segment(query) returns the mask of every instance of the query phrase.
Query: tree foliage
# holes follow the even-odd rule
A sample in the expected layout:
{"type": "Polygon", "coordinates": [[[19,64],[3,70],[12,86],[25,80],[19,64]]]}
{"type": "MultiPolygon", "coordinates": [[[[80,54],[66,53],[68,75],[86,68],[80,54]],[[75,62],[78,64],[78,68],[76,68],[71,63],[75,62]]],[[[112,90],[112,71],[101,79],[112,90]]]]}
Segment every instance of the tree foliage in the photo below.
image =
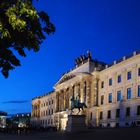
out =
{"type": "Polygon", "coordinates": [[[17,51],[19,55],[24,57],[26,56],[25,49],[30,50],[28,51],[32,50],[36,52],[40,50],[40,45],[45,38],[46,40],[46,34],[54,33],[55,32],[55,28],[53,24],[50,21],[49,17],[47,13],[43,11],[38,12],[33,5],[33,1],[31,0],[0,0],[0,69],[3,75],[7,78],[9,74],[9,70],[13,70],[16,66],[20,66],[20,61],[15,54],[17,51]]]}

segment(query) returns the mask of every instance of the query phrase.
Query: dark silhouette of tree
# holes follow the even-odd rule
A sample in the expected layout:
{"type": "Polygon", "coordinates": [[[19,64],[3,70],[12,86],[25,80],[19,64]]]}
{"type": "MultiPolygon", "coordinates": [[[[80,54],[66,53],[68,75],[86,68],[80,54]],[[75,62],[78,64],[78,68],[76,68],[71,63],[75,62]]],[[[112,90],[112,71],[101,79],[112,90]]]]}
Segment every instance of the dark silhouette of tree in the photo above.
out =
{"type": "Polygon", "coordinates": [[[48,15],[46,12],[42,11],[39,12],[33,5],[33,0],[0,0],[0,69],[3,75],[7,78],[9,74],[9,70],[13,70],[16,66],[20,66],[20,61],[17,57],[19,56],[17,55],[24,57],[26,56],[25,50],[27,49],[28,51],[32,50],[35,52],[39,51],[40,47],[40,45],[45,38],[46,40],[46,35],[48,35],[55,32],[55,28],[53,24],[51,23],[48,15]]]}

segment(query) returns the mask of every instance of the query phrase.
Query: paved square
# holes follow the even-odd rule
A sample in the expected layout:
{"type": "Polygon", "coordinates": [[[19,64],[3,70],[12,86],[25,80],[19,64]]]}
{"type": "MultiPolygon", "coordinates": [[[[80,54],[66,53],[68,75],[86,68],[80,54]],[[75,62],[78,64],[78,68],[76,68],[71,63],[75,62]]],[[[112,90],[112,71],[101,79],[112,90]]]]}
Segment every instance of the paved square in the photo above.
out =
{"type": "Polygon", "coordinates": [[[128,140],[139,139],[140,128],[121,128],[119,129],[97,129],[91,130],[87,132],[81,132],[70,134],[55,132],[39,132],[28,134],[6,134],[0,133],[0,140],[128,140]]]}

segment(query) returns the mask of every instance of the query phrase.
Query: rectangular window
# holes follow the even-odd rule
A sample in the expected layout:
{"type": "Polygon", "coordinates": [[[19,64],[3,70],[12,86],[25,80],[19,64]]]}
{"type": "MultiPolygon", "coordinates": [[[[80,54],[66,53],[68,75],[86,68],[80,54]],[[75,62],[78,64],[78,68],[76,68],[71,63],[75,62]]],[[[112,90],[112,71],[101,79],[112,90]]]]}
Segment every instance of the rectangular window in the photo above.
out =
{"type": "Polygon", "coordinates": [[[122,99],[122,95],[121,91],[118,91],[117,94],[117,101],[121,101],[122,99]]]}
{"type": "Polygon", "coordinates": [[[121,75],[119,75],[118,78],[118,83],[121,83],[121,75]]]}
{"type": "Polygon", "coordinates": [[[111,103],[112,103],[112,93],[109,93],[108,102],[111,103]]]}
{"type": "Polygon", "coordinates": [[[101,105],[105,104],[104,103],[104,95],[102,95],[101,98],[101,105]]]}
{"type": "Polygon", "coordinates": [[[138,106],[137,107],[137,115],[140,115],[140,105],[138,106]]]}
{"type": "Polygon", "coordinates": [[[132,72],[130,70],[127,74],[127,80],[130,80],[132,77],[132,72]]]}
{"type": "Polygon", "coordinates": [[[127,91],[127,99],[131,99],[132,93],[132,92],[131,88],[128,88],[127,91]]]}
{"type": "Polygon", "coordinates": [[[126,110],[126,117],[129,117],[130,115],[130,107],[127,107],[126,110]]]}
{"type": "Polygon", "coordinates": [[[116,109],[116,118],[119,118],[120,116],[120,109],[116,109]]]}
{"type": "Polygon", "coordinates": [[[111,117],[111,110],[109,110],[108,113],[108,119],[112,118],[111,117]]]}
{"type": "Polygon", "coordinates": [[[102,81],[101,84],[101,88],[104,88],[104,81],[102,81]]]}
{"type": "Polygon", "coordinates": [[[110,78],[109,81],[109,86],[113,85],[112,84],[112,78],[110,78]]]}
{"type": "Polygon", "coordinates": [[[138,97],[140,97],[140,85],[138,85],[138,97]]]}
{"type": "Polygon", "coordinates": [[[100,120],[104,119],[103,118],[103,112],[100,112],[100,120]]]}
{"type": "Polygon", "coordinates": [[[48,126],[50,123],[50,119],[48,119],[48,126]]]}
{"type": "Polygon", "coordinates": [[[140,76],[140,68],[138,68],[138,76],[140,76]]]}

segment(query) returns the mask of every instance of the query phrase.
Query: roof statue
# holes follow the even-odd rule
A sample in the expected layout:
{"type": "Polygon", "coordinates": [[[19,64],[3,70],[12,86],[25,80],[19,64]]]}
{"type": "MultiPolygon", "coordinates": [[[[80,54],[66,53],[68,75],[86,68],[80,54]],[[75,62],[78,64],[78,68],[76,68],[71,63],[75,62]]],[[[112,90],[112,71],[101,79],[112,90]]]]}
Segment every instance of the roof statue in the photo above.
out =
{"type": "Polygon", "coordinates": [[[88,59],[91,60],[92,59],[92,55],[90,51],[87,51],[88,59]]]}
{"type": "Polygon", "coordinates": [[[76,58],[75,61],[76,65],[79,66],[84,63],[88,61],[88,60],[92,60],[92,56],[91,52],[87,51],[87,55],[84,55],[86,54],[79,56],[81,57],[76,58]]]}

